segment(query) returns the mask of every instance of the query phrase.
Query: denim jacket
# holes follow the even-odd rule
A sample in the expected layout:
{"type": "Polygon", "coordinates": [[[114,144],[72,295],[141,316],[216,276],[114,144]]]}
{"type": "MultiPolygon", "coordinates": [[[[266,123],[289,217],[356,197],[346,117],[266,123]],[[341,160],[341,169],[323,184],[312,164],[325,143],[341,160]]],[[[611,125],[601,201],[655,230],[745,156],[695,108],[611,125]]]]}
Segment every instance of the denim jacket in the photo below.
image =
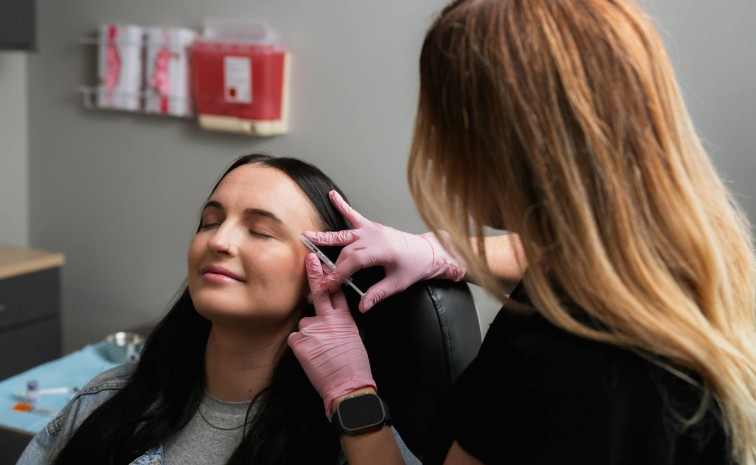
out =
{"type": "MultiPolygon", "coordinates": [[[[61,450],[84,420],[98,407],[109,399],[125,386],[129,378],[136,368],[136,362],[130,362],[105,371],[98,375],[84,387],[78,391],[74,397],[44,429],[35,435],[24,451],[16,465],[47,465],[53,462],[61,450]]],[[[153,447],[133,461],[130,465],[159,465],[164,463],[164,452],[162,443],[153,447]]],[[[420,465],[419,460],[409,451],[396,430],[392,429],[406,463],[420,465]]],[[[339,463],[347,463],[342,452],[339,459],[339,463]]]]}
{"type": "MultiPolygon", "coordinates": [[[[136,363],[133,362],[117,366],[98,375],[84,387],[78,391],[74,397],[44,429],[35,435],[19,459],[16,465],[45,465],[53,462],[60,451],[83,421],[97,408],[123,388],[136,367],[136,363]]],[[[163,462],[163,449],[161,444],[152,448],[132,462],[132,465],[157,465],[163,462]]]]}

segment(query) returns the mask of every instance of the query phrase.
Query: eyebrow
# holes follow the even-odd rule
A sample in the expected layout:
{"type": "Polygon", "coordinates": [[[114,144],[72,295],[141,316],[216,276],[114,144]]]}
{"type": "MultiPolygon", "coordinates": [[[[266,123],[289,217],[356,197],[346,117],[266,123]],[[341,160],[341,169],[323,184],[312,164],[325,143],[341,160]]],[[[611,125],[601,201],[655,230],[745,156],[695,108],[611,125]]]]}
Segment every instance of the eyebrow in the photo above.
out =
{"type": "MultiPolygon", "coordinates": [[[[248,208],[244,210],[245,216],[258,216],[266,218],[283,225],[283,221],[272,212],[263,209],[255,208],[248,208]]],[[[222,203],[214,200],[209,200],[203,208],[203,211],[208,208],[217,208],[223,210],[224,208],[222,203]]]]}

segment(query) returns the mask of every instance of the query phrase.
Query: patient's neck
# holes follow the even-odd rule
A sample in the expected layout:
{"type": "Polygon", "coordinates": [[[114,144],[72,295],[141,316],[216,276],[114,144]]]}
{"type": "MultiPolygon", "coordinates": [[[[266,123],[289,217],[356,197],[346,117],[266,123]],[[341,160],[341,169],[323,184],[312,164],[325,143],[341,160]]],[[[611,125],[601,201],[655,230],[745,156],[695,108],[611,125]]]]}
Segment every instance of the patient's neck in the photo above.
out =
{"type": "Polygon", "coordinates": [[[251,333],[214,324],[210,332],[205,352],[206,389],[209,394],[221,400],[233,402],[247,401],[252,399],[269,384],[275,360],[290,331],[274,334],[257,332],[251,333]]]}

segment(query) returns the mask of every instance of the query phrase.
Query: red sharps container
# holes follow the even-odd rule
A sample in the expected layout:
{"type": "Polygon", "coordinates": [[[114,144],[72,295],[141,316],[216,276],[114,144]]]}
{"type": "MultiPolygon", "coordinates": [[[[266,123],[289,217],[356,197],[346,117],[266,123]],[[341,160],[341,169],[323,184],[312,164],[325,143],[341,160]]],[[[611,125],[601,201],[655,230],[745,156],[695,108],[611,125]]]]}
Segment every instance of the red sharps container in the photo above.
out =
{"type": "Polygon", "coordinates": [[[202,128],[262,136],[282,135],[288,131],[288,113],[290,56],[284,44],[279,41],[275,32],[264,23],[217,19],[205,20],[203,36],[195,40],[191,47],[191,70],[193,95],[196,113],[202,128]]]}

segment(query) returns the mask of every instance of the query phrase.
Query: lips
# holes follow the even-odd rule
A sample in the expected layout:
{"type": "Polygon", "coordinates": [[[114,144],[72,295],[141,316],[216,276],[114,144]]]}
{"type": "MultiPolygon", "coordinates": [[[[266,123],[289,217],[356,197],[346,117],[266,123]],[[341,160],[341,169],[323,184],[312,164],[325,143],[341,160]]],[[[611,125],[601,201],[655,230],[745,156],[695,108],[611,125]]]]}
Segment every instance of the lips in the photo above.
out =
{"type": "Polygon", "coordinates": [[[215,265],[208,265],[201,268],[201,273],[206,279],[215,280],[220,280],[225,281],[229,279],[241,282],[245,282],[245,280],[240,276],[223,267],[215,265]]]}

